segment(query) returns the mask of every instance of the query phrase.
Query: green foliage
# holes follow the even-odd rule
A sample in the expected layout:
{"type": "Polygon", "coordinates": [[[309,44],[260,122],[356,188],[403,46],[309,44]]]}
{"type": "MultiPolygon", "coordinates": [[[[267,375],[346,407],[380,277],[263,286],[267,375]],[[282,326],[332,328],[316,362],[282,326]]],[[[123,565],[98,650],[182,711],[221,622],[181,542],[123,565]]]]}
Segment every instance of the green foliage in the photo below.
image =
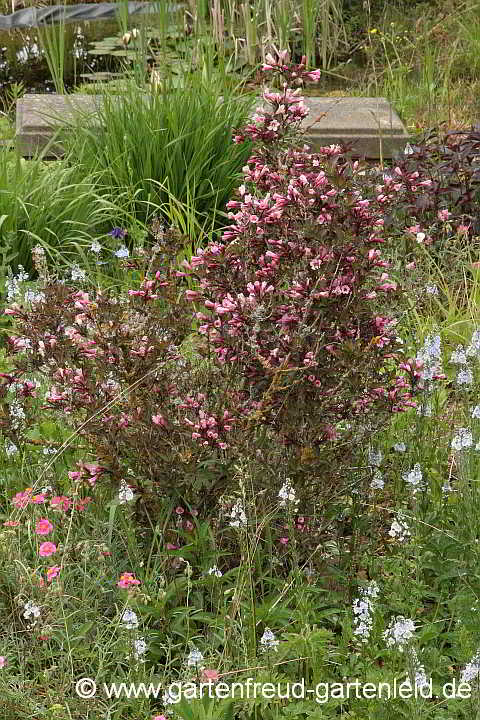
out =
{"type": "Polygon", "coordinates": [[[72,167],[72,173],[78,182],[85,182],[88,177],[95,182],[95,187],[104,199],[114,203],[120,194],[125,198],[124,205],[133,216],[143,221],[149,219],[172,197],[181,204],[191,206],[199,223],[211,221],[223,208],[238,180],[240,171],[248,156],[249,148],[234,146],[232,142],[232,129],[243,122],[251,105],[251,100],[232,96],[225,87],[223,101],[218,98],[218,89],[193,77],[181,88],[171,88],[162,92],[146,92],[132,83],[123,95],[115,97],[105,92],[97,120],[80,117],[74,131],[66,135],[67,161],[72,167]]]}
{"type": "Polygon", "coordinates": [[[3,247],[11,247],[15,254],[14,266],[22,264],[28,271],[31,267],[31,248],[40,242],[53,254],[61,248],[64,257],[76,256],[78,244],[86,241],[90,236],[108,229],[108,208],[105,202],[96,195],[94,184],[87,179],[79,181],[74,170],[62,163],[48,164],[38,159],[29,161],[23,160],[14,153],[2,150],[0,154],[0,216],[2,220],[0,228],[0,241],[3,247]]]}
{"type": "Polygon", "coordinates": [[[233,720],[234,716],[233,709],[234,705],[233,701],[219,702],[212,698],[205,697],[201,700],[196,700],[190,701],[183,699],[175,705],[176,713],[184,720],[233,720]]]}

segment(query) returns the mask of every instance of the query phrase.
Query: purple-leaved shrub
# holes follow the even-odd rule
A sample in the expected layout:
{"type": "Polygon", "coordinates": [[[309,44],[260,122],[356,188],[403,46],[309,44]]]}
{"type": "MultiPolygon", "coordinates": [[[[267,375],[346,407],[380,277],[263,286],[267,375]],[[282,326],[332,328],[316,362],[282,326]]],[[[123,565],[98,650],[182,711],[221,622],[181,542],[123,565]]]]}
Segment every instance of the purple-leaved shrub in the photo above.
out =
{"type": "MultiPolygon", "coordinates": [[[[356,180],[361,166],[344,158],[341,146],[325,147],[315,154],[293,138],[306,112],[302,98],[285,84],[282,92],[263,93],[270,110],[259,108],[252,122],[234,136],[237,143],[249,138],[255,142],[253,154],[244,170],[245,180],[238,192],[238,199],[228,203],[232,224],[223,235],[222,242],[214,242],[198,252],[185,267],[200,286],[186,295],[196,305],[200,332],[208,338],[220,366],[233,366],[245,398],[255,405],[255,422],[273,427],[286,445],[318,447],[334,439],[340,422],[360,417],[363,426],[412,405],[408,384],[397,373],[394,357],[398,348],[394,320],[388,310],[398,301],[397,283],[388,276],[389,262],[382,257],[381,246],[386,240],[384,228],[384,199],[363,195],[356,180]]],[[[289,69],[281,60],[276,65],[271,57],[267,69],[292,80],[313,78],[301,64],[289,69]]]]}
{"type": "Polygon", "coordinates": [[[8,441],[19,445],[27,429],[37,422],[39,412],[55,416],[76,433],[81,465],[70,473],[71,480],[91,484],[109,475],[117,487],[127,482],[145,500],[166,497],[209,508],[219,495],[237,488],[240,468],[248,468],[249,482],[256,490],[289,479],[301,497],[319,497],[349,478],[347,470],[358,449],[390,415],[415,405],[408,374],[400,366],[403,360],[392,309],[402,296],[381,249],[388,240],[384,222],[385,208],[395,205],[395,196],[380,196],[359,164],[348,159],[340,146],[330,146],[312,154],[297,131],[306,111],[301,97],[287,85],[318,79],[318,71],[307,72],[304,63],[289,67],[283,54],[278,63],[270,56],[264,70],[279,74],[285,82],[280,92],[264,92],[267,109],[259,107],[253,121],[236,133],[235,142],[252,139],[255,145],[236,199],[229,202],[231,224],[220,239],[199,250],[181,269],[176,263],[178,248],[173,240],[147,257],[125,261],[139,281],[126,292],[90,291],[48,279],[30,308],[14,305],[7,309],[16,329],[8,342],[13,371],[3,374],[1,428],[8,441]]]}
{"type": "MultiPolygon", "coordinates": [[[[97,290],[86,292],[55,280],[49,281],[30,308],[14,304],[5,311],[14,320],[17,333],[7,339],[13,370],[2,375],[1,399],[5,410],[1,423],[3,434],[19,448],[40,415],[57,418],[61,425],[77,433],[74,445],[80,453],[95,460],[93,475],[84,463],[69,475],[74,481],[94,485],[98,478],[110,476],[117,487],[133,471],[134,479],[128,483],[144,497],[152,494],[194,498],[207,478],[197,472],[202,461],[218,455],[218,473],[226,462],[229,439],[236,417],[228,409],[228,393],[204,393],[196,386],[192,363],[179,347],[191,331],[191,312],[180,287],[181,279],[174,266],[176,246],[169,259],[154,253],[153,257],[130,259],[127,264],[143,278],[138,286],[121,294],[97,290]]],[[[215,473],[209,472],[208,479],[215,482],[215,473]]]]}

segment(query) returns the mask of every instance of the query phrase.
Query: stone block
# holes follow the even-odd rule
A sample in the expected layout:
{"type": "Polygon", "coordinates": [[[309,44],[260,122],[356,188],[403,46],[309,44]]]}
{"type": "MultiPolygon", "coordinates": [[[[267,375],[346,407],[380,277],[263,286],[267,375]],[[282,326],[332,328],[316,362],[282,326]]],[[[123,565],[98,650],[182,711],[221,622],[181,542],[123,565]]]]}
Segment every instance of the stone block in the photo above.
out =
{"type": "MultiPolygon", "coordinates": [[[[45,149],[52,139],[55,132],[55,125],[65,119],[71,119],[76,112],[91,114],[96,113],[101,96],[93,95],[27,94],[17,101],[16,112],[16,129],[15,138],[16,146],[23,157],[30,157],[45,149]]],[[[61,157],[63,153],[62,147],[57,143],[47,149],[46,158],[61,157]]]]}
{"type": "Polygon", "coordinates": [[[346,142],[353,143],[352,155],[374,159],[385,158],[392,158],[395,154],[403,151],[408,140],[409,136],[401,120],[388,101],[381,97],[308,97],[305,103],[309,109],[309,115],[304,121],[304,126],[307,130],[307,141],[314,150],[321,146],[346,142]]]}
{"type": "MultiPolygon", "coordinates": [[[[305,102],[310,112],[303,124],[306,129],[306,142],[315,150],[322,146],[346,142],[353,143],[352,155],[360,157],[366,157],[371,159],[390,158],[396,153],[402,151],[408,141],[409,137],[399,117],[385,98],[339,97],[307,97],[305,102]]],[[[17,146],[23,156],[28,157],[44,149],[52,138],[56,121],[71,117],[74,111],[95,113],[102,99],[102,95],[81,95],[27,94],[17,101],[16,130],[16,140],[17,146]]],[[[48,148],[47,157],[60,157],[63,149],[57,144],[48,148]]]]}

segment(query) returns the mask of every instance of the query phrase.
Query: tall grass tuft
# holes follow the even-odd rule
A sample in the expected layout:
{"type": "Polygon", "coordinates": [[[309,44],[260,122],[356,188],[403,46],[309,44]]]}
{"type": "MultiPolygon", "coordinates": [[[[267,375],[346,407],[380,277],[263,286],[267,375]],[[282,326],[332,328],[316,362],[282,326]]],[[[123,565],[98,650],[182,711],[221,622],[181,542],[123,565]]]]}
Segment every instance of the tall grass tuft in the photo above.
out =
{"type": "Polygon", "coordinates": [[[56,93],[61,94],[65,94],[64,78],[65,70],[65,24],[63,14],[58,25],[45,25],[38,28],[39,36],[42,47],[55,88],[56,93]]]}
{"type": "Polygon", "coordinates": [[[185,82],[178,88],[163,83],[159,88],[147,92],[131,81],[122,96],[103,95],[97,119],[76,115],[74,130],[70,126],[65,134],[66,156],[79,183],[88,177],[94,177],[97,189],[104,198],[115,201],[120,193],[128,197],[128,209],[138,220],[145,221],[155,213],[158,207],[170,202],[171,197],[194,208],[197,218],[209,219],[224,207],[239,179],[241,169],[249,156],[250,147],[232,143],[233,128],[240,126],[247,116],[252,102],[250,97],[237,97],[225,87],[220,90],[205,78],[185,77],[185,82]]]}
{"type": "Polygon", "coordinates": [[[1,151],[0,156],[0,244],[4,247],[10,247],[15,254],[13,265],[22,264],[28,271],[31,267],[31,251],[33,246],[39,243],[48,249],[51,255],[61,254],[64,259],[76,254],[78,246],[86,243],[95,231],[101,232],[109,229],[108,215],[111,211],[96,194],[93,183],[86,178],[79,182],[73,170],[61,162],[46,164],[37,159],[26,161],[12,153],[1,151]]]}

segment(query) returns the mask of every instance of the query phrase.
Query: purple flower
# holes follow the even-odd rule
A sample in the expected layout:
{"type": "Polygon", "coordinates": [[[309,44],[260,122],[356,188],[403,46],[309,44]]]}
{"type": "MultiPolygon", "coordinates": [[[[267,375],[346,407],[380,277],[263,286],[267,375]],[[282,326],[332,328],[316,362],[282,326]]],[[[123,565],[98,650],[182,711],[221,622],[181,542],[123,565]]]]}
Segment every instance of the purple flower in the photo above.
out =
{"type": "Polygon", "coordinates": [[[107,234],[117,239],[122,239],[127,235],[127,231],[124,229],[119,227],[115,227],[107,234]]]}

